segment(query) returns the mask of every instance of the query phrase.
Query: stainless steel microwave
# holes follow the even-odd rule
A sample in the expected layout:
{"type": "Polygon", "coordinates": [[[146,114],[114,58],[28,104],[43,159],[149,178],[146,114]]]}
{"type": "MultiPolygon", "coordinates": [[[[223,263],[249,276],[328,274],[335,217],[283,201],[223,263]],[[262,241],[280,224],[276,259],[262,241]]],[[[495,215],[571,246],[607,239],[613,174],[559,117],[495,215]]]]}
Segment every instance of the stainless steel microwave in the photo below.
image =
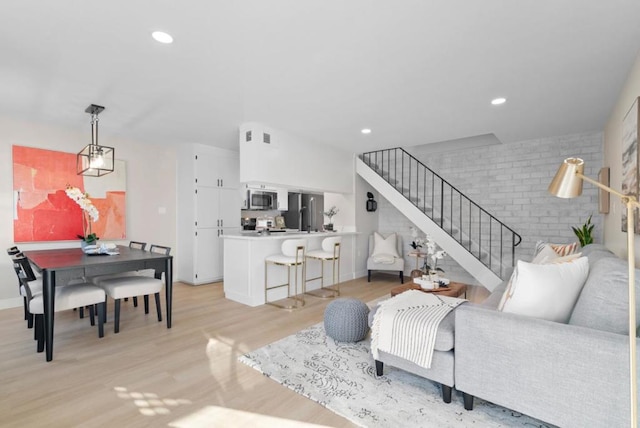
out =
{"type": "Polygon", "coordinates": [[[253,210],[273,210],[277,209],[277,192],[264,190],[257,190],[249,189],[247,199],[248,209],[253,210]]]}

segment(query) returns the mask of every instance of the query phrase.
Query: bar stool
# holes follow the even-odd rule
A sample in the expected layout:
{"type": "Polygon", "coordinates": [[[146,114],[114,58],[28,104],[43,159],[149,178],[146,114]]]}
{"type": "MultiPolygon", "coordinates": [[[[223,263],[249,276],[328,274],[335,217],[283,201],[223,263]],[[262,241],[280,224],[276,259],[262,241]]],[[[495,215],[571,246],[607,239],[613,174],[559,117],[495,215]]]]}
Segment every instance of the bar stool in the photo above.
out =
{"type": "Polygon", "coordinates": [[[281,248],[281,253],[265,257],[265,303],[284,309],[297,309],[304,306],[305,302],[303,297],[298,297],[298,293],[303,296],[305,291],[305,261],[306,239],[288,239],[283,241],[281,248]],[[282,284],[270,286],[268,284],[268,268],[270,264],[280,266],[286,266],[287,270],[287,282],[282,284]],[[268,291],[281,287],[287,287],[287,299],[294,301],[290,304],[281,304],[268,301],[268,291]],[[290,291],[291,279],[291,267],[294,267],[295,275],[295,293],[292,297],[290,291]],[[298,292],[298,265],[302,270],[302,294],[298,292]]]}
{"type": "Polygon", "coordinates": [[[310,259],[319,260],[321,264],[321,271],[320,276],[306,279],[305,283],[319,279],[321,280],[321,285],[320,289],[306,292],[306,293],[316,297],[325,298],[333,298],[340,295],[339,287],[340,269],[340,261],[341,237],[329,237],[322,240],[322,249],[309,251],[306,255],[306,260],[310,259]],[[332,261],[332,285],[324,287],[324,261],[332,261]]]}

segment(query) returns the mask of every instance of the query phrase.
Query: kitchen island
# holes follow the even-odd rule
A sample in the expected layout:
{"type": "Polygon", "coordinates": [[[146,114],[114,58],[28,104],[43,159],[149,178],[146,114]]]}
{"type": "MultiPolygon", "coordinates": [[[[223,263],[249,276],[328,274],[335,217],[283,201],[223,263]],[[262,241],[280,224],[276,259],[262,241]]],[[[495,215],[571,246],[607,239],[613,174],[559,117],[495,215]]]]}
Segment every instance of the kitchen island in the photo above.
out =
{"type": "MultiPolygon", "coordinates": [[[[307,239],[307,251],[320,249],[323,238],[338,236],[342,236],[340,260],[340,283],[355,278],[355,266],[354,259],[355,243],[357,232],[287,232],[283,233],[260,234],[256,233],[224,235],[224,292],[226,298],[249,306],[257,306],[265,304],[264,288],[265,274],[265,258],[270,255],[281,253],[281,246],[284,239],[307,239]]],[[[269,285],[286,283],[287,277],[287,268],[282,266],[269,266],[269,285]]],[[[311,260],[307,265],[307,278],[320,277],[320,261],[311,260]]],[[[286,298],[286,287],[269,291],[269,301],[273,301],[286,298]]],[[[331,263],[325,263],[325,285],[332,285],[332,278],[331,263]]],[[[320,279],[307,283],[306,290],[312,290],[320,288],[320,279]]],[[[298,268],[299,274],[298,280],[300,291],[304,280],[301,275],[302,270],[298,268]]],[[[294,270],[292,267],[291,282],[295,281],[293,275],[294,270]]],[[[294,290],[293,284],[291,290],[292,294],[294,290]]]]}

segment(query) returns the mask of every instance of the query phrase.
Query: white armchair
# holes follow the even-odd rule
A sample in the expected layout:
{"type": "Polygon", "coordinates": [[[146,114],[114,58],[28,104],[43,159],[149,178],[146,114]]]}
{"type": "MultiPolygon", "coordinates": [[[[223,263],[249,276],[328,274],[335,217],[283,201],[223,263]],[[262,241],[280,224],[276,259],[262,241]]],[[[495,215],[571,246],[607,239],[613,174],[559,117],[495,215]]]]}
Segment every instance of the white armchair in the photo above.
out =
{"type": "Polygon", "coordinates": [[[369,256],[367,260],[368,282],[371,282],[371,271],[394,271],[399,273],[400,282],[404,284],[404,259],[402,256],[402,240],[400,236],[395,233],[390,234],[386,238],[376,232],[369,237],[369,256]]]}

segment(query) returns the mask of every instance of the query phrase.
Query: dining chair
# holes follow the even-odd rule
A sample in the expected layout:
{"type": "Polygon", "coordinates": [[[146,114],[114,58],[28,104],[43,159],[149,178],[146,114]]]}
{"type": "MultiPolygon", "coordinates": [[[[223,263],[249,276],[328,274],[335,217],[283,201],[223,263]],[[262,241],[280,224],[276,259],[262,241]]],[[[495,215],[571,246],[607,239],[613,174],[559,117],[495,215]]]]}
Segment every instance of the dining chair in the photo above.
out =
{"type": "MultiPolygon", "coordinates": [[[[130,297],[144,296],[145,306],[145,314],[149,314],[149,309],[148,296],[154,294],[158,320],[162,322],[162,316],[160,300],[160,292],[163,286],[162,275],[154,272],[153,276],[146,272],[143,273],[135,272],[129,275],[117,276],[109,278],[98,279],[96,284],[104,290],[108,296],[114,299],[114,332],[119,333],[120,318],[121,300],[130,297]]],[[[169,255],[172,248],[158,245],[151,245],[149,251],[169,255]]]]}
{"type": "MultiPolygon", "coordinates": [[[[20,296],[23,296],[24,318],[27,322],[27,328],[33,328],[34,323],[34,319],[33,315],[29,312],[28,307],[28,299],[25,288],[23,286],[19,278],[18,279],[18,285],[20,296]]],[[[30,290],[33,294],[37,294],[42,292],[42,279],[36,277],[31,266],[29,270],[31,272],[32,280],[31,278],[30,290]]],[[[14,246],[7,249],[7,253],[12,259],[18,257],[24,257],[19,249],[15,246],[14,246]]]]}
{"type": "MultiPolygon", "coordinates": [[[[55,312],[63,311],[85,306],[89,307],[91,326],[95,325],[94,305],[97,305],[98,317],[98,334],[101,339],[104,335],[104,329],[103,325],[105,305],[105,291],[89,283],[75,283],[55,288],[55,312]]],[[[28,259],[22,255],[13,259],[14,268],[26,296],[28,312],[35,317],[35,337],[37,341],[37,352],[43,352],[45,343],[44,328],[44,300],[41,292],[36,293],[32,291],[31,284],[36,279],[28,259]]]]}
{"type": "MultiPolygon", "coordinates": [[[[138,271],[129,271],[113,274],[103,275],[91,278],[91,282],[97,285],[100,281],[111,278],[123,277],[127,277],[138,274],[138,271]]],[[[128,247],[134,249],[138,249],[144,251],[146,247],[147,243],[138,241],[130,241],[128,247]]],[[[137,307],[138,305],[137,297],[133,297],[133,301],[134,307],[137,307]]],[[[123,300],[128,301],[128,297],[123,300]]]]}

